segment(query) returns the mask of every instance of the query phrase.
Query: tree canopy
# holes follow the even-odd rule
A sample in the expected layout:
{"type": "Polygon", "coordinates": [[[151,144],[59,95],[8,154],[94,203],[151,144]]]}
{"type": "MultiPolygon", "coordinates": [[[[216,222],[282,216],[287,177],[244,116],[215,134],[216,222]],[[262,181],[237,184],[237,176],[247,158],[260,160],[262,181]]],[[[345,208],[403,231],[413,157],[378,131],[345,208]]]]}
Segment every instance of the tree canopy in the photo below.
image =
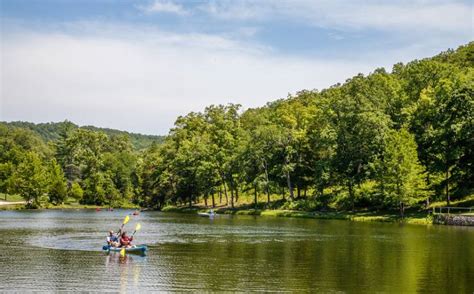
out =
{"type": "Polygon", "coordinates": [[[322,91],[302,91],[258,108],[242,110],[240,104],[210,105],[201,112],[193,112],[178,118],[166,138],[139,135],[91,127],[79,127],[69,122],[56,124],[0,123],[0,192],[19,193],[34,204],[45,195],[53,203],[58,204],[71,197],[83,203],[117,205],[128,202],[159,209],[168,203],[192,204],[202,199],[214,206],[218,199],[233,208],[243,195],[254,195],[254,205],[271,205],[271,196],[279,195],[282,202],[308,199],[316,203],[312,207],[333,207],[339,209],[399,209],[402,215],[406,207],[421,206],[434,200],[462,198],[474,191],[474,42],[453,50],[449,50],[434,57],[403,64],[395,64],[391,72],[379,68],[367,76],[360,74],[322,91]],[[260,194],[265,195],[266,203],[257,203],[260,194]]]}

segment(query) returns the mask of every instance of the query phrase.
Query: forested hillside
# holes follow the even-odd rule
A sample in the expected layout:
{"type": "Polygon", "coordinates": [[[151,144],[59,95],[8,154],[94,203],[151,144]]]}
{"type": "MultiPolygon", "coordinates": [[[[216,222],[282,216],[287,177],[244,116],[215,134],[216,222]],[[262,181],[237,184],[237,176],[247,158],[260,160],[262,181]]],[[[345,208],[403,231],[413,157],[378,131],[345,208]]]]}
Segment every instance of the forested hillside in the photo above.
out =
{"type": "MultiPolygon", "coordinates": [[[[61,131],[65,128],[69,128],[73,129],[80,127],[72,122],[67,121],[54,123],[55,122],[47,123],[42,123],[36,124],[29,122],[15,121],[13,122],[4,122],[5,124],[21,128],[29,129],[38,134],[44,141],[53,141],[59,139],[61,131]]],[[[102,128],[91,126],[82,126],[82,128],[105,133],[109,136],[116,136],[121,135],[129,137],[129,138],[135,150],[141,150],[150,147],[153,142],[160,143],[164,141],[164,136],[146,135],[134,133],[107,128],[102,128]]]]}
{"type": "Polygon", "coordinates": [[[232,208],[245,196],[253,195],[256,206],[260,196],[264,195],[269,207],[277,196],[282,207],[307,210],[330,209],[346,210],[381,209],[404,211],[406,207],[424,208],[430,201],[459,199],[474,192],[474,42],[457,49],[444,52],[432,58],[394,65],[391,73],[380,67],[367,76],[360,74],[349,79],[345,82],[320,91],[302,91],[293,96],[275,101],[258,108],[241,111],[239,104],[211,105],[202,112],[194,112],[178,118],[163,144],[155,144],[140,153],[133,149],[129,136],[117,136],[86,128],[66,127],[48,137],[48,145],[31,131],[9,125],[0,126],[1,139],[0,162],[0,191],[19,193],[34,201],[47,195],[52,202],[59,203],[68,195],[84,203],[113,204],[132,201],[143,206],[160,208],[169,203],[192,203],[204,198],[215,204],[219,194],[232,208]]]}

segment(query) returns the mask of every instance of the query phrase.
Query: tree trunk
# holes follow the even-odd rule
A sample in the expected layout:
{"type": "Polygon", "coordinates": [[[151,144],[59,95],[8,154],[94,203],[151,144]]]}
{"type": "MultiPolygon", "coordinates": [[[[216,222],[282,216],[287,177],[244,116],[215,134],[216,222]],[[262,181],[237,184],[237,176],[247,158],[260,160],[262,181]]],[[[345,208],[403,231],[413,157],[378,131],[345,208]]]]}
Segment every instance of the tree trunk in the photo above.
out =
{"type": "Polygon", "coordinates": [[[446,197],[447,205],[448,207],[450,206],[450,202],[449,185],[449,164],[446,170],[445,181],[446,179],[446,197]]]}
{"type": "Polygon", "coordinates": [[[303,196],[305,199],[307,196],[307,189],[305,186],[303,196]]]}
{"type": "Polygon", "coordinates": [[[255,182],[254,184],[254,203],[255,209],[257,208],[258,204],[257,188],[257,186],[255,182]]]}
{"type": "Polygon", "coordinates": [[[270,204],[270,200],[269,183],[269,179],[267,166],[265,161],[264,165],[265,177],[266,184],[265,182],[265,188],[267,196],[267,204],[270,204]]]}
{"type": "Polygon", "coordinates": [[[266,188],[267,200],[267,204],[270,204],[270,196],[268,183],[267,182],[266,188]]]}
{"type": "Polygon", "coordinates": [[[301,189],[299,185],[297,185],[297,198],[299,199],[301,196],[301,189]]]}
{"type": "Polygon", "coordinates": [[[404,211],[405,207],[403,202],[400,202],[400,214],[403,221],[404,218],[404,211]]]}
{"type": "Polygon", "coordinates": [[[190,195],[189,200],[189,207],[192,207],[192,195],[190,195]]]}
{"type": "Polygon", "coordinates": [[[215,208],[215,198],[214,191],[211,196],[212,196],[212,207],[215,208]]]}
{"type": "Polygon", "coordinates": [[[205,195],[204,198],[206,208],[208,205],[208,200],[207,202],[208,195],[205,195]]]}
{"type": "Polygon", "coordinates": [[[219,186],[219,193],[218,191],[219,195],[219,203],[222,204],[222,186],[219,186]]]}
{"type": "Polygon", "coordinates": [[[282,200],[286,200],[285,195],[285,188],[283,187],[281,187],[281,193],[280,191],[282,198],[282,200]]]}
{"type": "Polygon", "coordinates": [[[350,200],[351,206],[351,211],[354,211],[355,206],[354,201],[354,196],[353,185],[352,180],[349,180],[348,183],[348,188],[350,200]]]}
{"type": "MultiPolygon", "coordinates": [[[[428,186],[428,188],[431,184],[429,171],[428,173],[427,171],[426,182],[428,186]]],[[[430,196],[427,196],[426,203],[426,208],[428,208],[430,204],[430,196]]]]}
{"type": "Polygon", "coordinates": [[[234,208],[234,190],[230,185],[229,190],[230,188],[231,198],[231,208],[234,208]]]}
{"type": "Polygon", "coordinates": [[[293,189],[291,181],[290,174],[288,171],[286,174],[287,178],[287,182],[289,191],[290,199],[293,200],[294,200],[294,196],[293,189]]]}
{"type": "Polygon", "coordinates": [[[238,187],[237,186],[235,190],[235,194],[236,198],[235,196],[235,202],[238,203],[239,195],[238,187]]]}
{"type": "Polygon", "coordinates": [[[224,186],[224,191],[226,202],[226,206],[228,206],[228,195],[225,181],[223,184],[224,186]]]}

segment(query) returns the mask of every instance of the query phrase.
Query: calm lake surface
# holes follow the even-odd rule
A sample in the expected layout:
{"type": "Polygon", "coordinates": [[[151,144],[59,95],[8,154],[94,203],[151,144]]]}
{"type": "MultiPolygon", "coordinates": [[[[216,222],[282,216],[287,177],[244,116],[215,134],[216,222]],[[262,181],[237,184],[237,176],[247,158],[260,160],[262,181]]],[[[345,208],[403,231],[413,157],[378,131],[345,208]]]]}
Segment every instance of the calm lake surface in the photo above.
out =
{"type": "Polygon", "coordinates": [[[138,217],[132,217],[126,228],[131,232],[138,221],[143,227],[136,235],[136,242],[149,244],[149,252],[147,257],[127,255],[124,259],[115,254],[108,255],[100,251],[108,229],[117,230],[128,211],[122,210],[97,212],[93,210],[46,210],[42,211],[0,211],[0,290],[91,291],[205,291],[279,291],[306,292],[310,291],[363,293],[372,292],[407,293],[417,292],[474,293],[474,228],[460,227],[425,226],[321,220],[240,216],[220,216],[212,220],[193,215],[152,212],[142,212],[138,217]]]}

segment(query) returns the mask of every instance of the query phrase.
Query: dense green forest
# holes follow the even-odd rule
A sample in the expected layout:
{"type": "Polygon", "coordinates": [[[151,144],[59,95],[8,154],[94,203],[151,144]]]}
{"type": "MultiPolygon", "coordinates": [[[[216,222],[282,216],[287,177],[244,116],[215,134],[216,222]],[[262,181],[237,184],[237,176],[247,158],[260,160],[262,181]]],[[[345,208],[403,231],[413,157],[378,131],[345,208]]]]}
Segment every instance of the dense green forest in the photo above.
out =
{"type": "Polygon", "coordinates": [[[55,122],[47,123],[42,123],[36,124],[29,122],[16,121],[12,122],[5,122],[5,124],[16,127],[30,129],[42,138],[45,142],[53,141],[59,139],[61,135],[61,131],[65,128],[69,128],[73,129],[80,128],[87,129],[104,133],[109,136],[119,136],[121,135],[129,137],[131,143],[135,150],[142,150],[149,147],[154,143],[160,143],[164,141],[165,137],[166,136],[146,135],[134,133],[107,128],[100,128],[93,126],[84,126],[80,127],[72,122],[67,121],[54,123],[55,122]]]}
{"type": "Polygon", "coordinates": [[[202,112],[193,112],[178,118],[164,141],[139,151],[146,143],[137,143],[133,135],[92,128],[82,128],[66,123],[47,129],[53,125],[0,124],[0,192],[20,194],[37,206],[41,197],[48,197],[53,204],[62,203],[66,197],[73,197],[82,203],[117,205],[128,202],[159,209],[168,204],[192,204],[203,199],[212,206],[222,199],[232,208],[244,198],[253,197],[256,206],[275,207],[275,195],[279,196],[278,205],[285,208],[308,210],[330,209],[347,210],[367,209],[404,211],[408,207],[423,208],[431,201],[460,199],[474,192],[474,42],[454,50],[449,50],[434,57],[403,64],[395,64],[391,73],[380,67],[367,76],[360,74],[322,91],[303,91],[258,108],[241,111],[239,104],[211,105],[202,112]],[[263,194],[265,199],[264,203],[257,203],[263,194]]]}

